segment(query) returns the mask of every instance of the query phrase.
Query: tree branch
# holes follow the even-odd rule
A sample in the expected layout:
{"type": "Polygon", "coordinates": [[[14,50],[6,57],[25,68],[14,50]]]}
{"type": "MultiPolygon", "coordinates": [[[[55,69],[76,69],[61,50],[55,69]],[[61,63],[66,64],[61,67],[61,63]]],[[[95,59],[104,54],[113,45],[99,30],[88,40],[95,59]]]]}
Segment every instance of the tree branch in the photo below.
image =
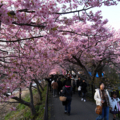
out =
{"type": "Polygon", "coordinates": [[[22,10],[18,10],[18,12],[24,12],[31,13],[35,13],[35,11],[28,11],[28,9],[20,9],[22,10]]]}
{"type": "Polygon", "coordinates": [[[44,37],[42,36],[36,36],[34,37],[26,38],[14,40],[10,41],[0,40],[0,42],[17,42],[21,41],[26,40],[37,38],[44,37]]]}
{"type": "Polygon", "coordinates": [[[23,26],[30,26],[35,27],[42,28],[42,29],[46,27],[43,25],[39,25],[31,23],[32,24],[26,23],[20,23],[12,22],[12,24],[23,26]]]}
{"type": "Polygon", "coordinates": [[[55,13],[56,14],[68,14],[78,12],[85,11],[90,9],[94,7],[90,7],[86,9],[84,9],[84,8],[80,10],[78,10],[67,12],[55,13]]]}

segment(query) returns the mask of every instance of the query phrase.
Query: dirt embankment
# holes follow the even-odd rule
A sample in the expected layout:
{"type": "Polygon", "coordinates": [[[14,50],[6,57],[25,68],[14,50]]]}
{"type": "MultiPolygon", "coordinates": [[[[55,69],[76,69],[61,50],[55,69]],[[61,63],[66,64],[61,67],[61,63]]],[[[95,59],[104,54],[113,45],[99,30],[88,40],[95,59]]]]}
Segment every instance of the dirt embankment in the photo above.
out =
{"type": "MultiPolygon", "coordinates": [[[[2,103],[4,104],[0,104],[0,120],[4,120],[4,118],[6,115],[7,114],[10,112],[10,108],[12,107],[16,107],[19,103],[2,103]]],[[[23,99],[29,92],[29,91],[30,90],[27,89],[23,90],[21,95],[23,99]]],[[[9,102],[16,102],[16,100],[10,99],[9,102]]],[[[16,96],[20,95],[18,94],[17,92],[16,96]]]]}
{"type": "MultiPolygon", "coordinates": [[[[10,112],[10,108],[15,107],[17,107],[19,103],[2,103],[4,104],[0,104],[0,120],[4,120],[4,117],[10,112]]],[[[27,94],[28,96],[29,92],[28,88],[27,88],[23,90],[21,95],[22,99],[26,97],[27,94]]],[[[34,104],[38,103],[37,102],[38,99],[39,101],[39,96],[37,95],[35,96],[34,97],[34,104]]],[[[16,100],[10,99],[9,102],[16,102],[16,100]]],[[[42,85],[43,88],[46,84],[46,82],[43,82],[42,85]]],[[[18,96],[19,98],[19,93],[15,93],[17,94],[14,96],[18,96]]]]}

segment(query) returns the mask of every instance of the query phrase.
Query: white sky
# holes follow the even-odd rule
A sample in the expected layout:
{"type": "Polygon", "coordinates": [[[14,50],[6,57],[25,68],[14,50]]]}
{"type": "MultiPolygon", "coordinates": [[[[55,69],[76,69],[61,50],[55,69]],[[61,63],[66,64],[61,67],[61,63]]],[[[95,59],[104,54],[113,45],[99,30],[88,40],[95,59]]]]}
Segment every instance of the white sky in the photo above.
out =
{"type": "Polygon", "coordinates": [[[109,20],[108,23],[110,25],[116,29],[116,30],[120,29],[120,2],[117,6],[113,6],[107,7],[108,6],[103,6],[100,8],[94,8],[90,10],[94,11],[101,10],[102,12],[103,19],[108,19],[109,20]]]}
{"type": "MultiPolygon", "coordinates": [[[[98,12],[96,11],[100,10],[102,11],[101,15],[102,13],[103,19],[108,19],[108,23],[107,24],[111,26],[112,28],[113,26],[116,30],[120,29],[120,2],[118,5],[112,6],[105,6],[93,8],[87,11],[90,12],[88,11],[98,12]]],[[[64,16],[71,17],[72,14],[68,14],[66,15],[62,15],[62,18],[64,16]]],[[[84,8],[82,7],[78,8],[80,9],[76,9],[78,10],[84,8]]]]}

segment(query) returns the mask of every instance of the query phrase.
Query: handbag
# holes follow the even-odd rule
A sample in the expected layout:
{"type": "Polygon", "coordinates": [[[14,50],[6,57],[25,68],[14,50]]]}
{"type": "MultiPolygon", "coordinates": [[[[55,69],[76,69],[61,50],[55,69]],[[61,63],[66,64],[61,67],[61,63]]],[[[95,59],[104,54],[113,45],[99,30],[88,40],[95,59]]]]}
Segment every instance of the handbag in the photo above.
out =
{"type": "MultiPolygon", "coordinates": [[[[101,115],[102,113],[102,104],[101,106],[99,105],[97,106],[96,106],[95,110],[96,114],[101,115]]],[[[100,94],[100,91],[99,92],[100,94]]]]}
{"type": "Polygon", "coordinates": [[[95,110],[96,114],[101,115],[102,113],[102,106],[98,105],[100,106],[96,106],[95,110]]]}
{"type": "Polygon", "coordinates": [[[79,86],[78,89],[78,91],[81,91],[81,86],[79,86]]]}
{"type": "Polygon", "coordinates": [[[60,101],[64,102],[65,100],[66,102],[67,97],[63,96],[61,96],[59,97],[60,101]]]}

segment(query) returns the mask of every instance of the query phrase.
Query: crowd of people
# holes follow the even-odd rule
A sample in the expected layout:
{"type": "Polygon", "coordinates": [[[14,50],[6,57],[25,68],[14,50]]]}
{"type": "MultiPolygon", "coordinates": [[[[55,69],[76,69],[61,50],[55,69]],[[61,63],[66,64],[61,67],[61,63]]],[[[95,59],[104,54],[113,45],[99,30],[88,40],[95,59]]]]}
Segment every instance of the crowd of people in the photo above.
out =
{"type": "MultiPolygon", "coordinates": [[[[48,80],[49,86],[49,90],[53,93],[53,97],[56,97],[62,95],[66,96],[67,99],[66,100],[63,104],[65,106],[64,109],[65,110],[64,113],[70,115],[71,111],[71,109],[72,95],[76,93],[76,90],[78,95],[81,99],[81,101],[87,102],[86,101],[87,85],[85,78],[81,77],[77,77],[79,78],[76,80],[75,79],[70,77],[71,76],[64,76],[64,80],[60,77],[56,78],[56,79],[51,76],[48,80]]],[[[119,109],[118,102],[120,102],[120,100],[117,96],[117,93],[115,92],[114,91],[112,95],[111,98],[107,89],[105,89],[105,85],[102,81],[99,85],[99,88],[95,89],[94,99],[96,102],[96,106],[102,106],[102,111],[96,119],[97,120],[102,120],[104,117],[104,120],[109,120],[109,110],[113,115],[113,120],[116,120],[116,114],[118,114],[119,109]]]]}
{"type": "Polygon", "coordinates": [[[53,97],[57,97],[60,93],[60,89],[61,91],[62,89],[66,84],[66,82],[70,82],[69,83],[72,88],[72,93],[75,94],[77,89],[79,97],[81,97],[81,101],[82,101],[86,102],[86,98],[87,88],[87,84],[85,79],[81,77],[78,77],[78,78],[76,81],[75,78],[71,78],[70,76],[68,77],[65,76],[63,81],[61,81],[61,77],[55,78],[54,79],[51,75],[50,78],[48,80],[49,86],[49,90],[53,92],[53,97]]]}
{"type": "Polygon", "coordinates": [[[61,81],[61,77],[58,77],[56,78],[52,76],[51,75],[49,79],[48,80],[50,93],[51,91],[53,95],[53,97],[57,97],[61,95],[62,94],[67,97],[67,98],[66,102],[63,103],[65,107],[65,114],[66,114],[70,115],[71,107],[72,98],[72,94],[75,94],[77,90],[78,94],[78,96],[81,97],[81,101],[87,102],[86,101],[87,85],[86,80],[84,78],[80,77],[79,76],[77,80],[74,79],[76,78],[71,78],[70,74],[69,76],[64,76],[64,79],[62,80],[61,81]]]}

